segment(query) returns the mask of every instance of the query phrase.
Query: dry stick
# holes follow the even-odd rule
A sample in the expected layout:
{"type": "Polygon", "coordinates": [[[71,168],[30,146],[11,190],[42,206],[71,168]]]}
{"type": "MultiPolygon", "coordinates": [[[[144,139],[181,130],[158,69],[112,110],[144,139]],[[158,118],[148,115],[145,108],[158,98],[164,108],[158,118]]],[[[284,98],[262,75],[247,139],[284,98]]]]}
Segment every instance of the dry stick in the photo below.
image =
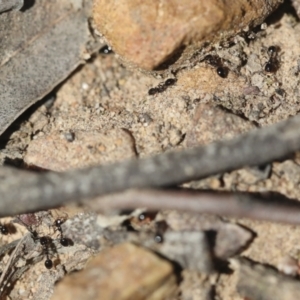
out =
{"type": "Polygon", "coordinates": [[[272,267],[253,262],[245,258],[234,258],[229,261],[231,262],[230,267],[237,271],[237,290],[241,296],[245,299],[277,300],[291,300],[300,299],[300,289],[299,280],[290,276],[278,272],[272,267]]]}
{"type": "Polygon", "coordinates": [[[115,194],[97,198],[93,201],[86,201],[88,207],[94,211],[99,211],[115,209],[133,209],[137,207],[145,207],[149,210],[154,210],[173,209],[193,213],[207,213],[238,218],[248,218],[252,219],[279,222],[290,224],[300,224],[300,202],[295,200],[291,200],[278,194],[267,194],[262,196],[258,194],[244,193],[230,193],[224,192],[220,193],[208,192],[199,192],[191,190],[166,190],[162,191],[156,190],[129,190],[123,193],[115,194]]]}
{"type": "Polygon", "coordinates": [[[190,149],[179,152],[170,152],[144,159],[127,161],[99,167],[95,167],[61,173],[50,172],[43,174],[36,174],[9,168],[0,168],[0,216],[2,216],[55,207],[70,202],[78,202],[84,199],[121,191],[131,188],[144,188],[163,187],[174,185],[243,167],[247,165],[261,165],[286,156],[300,149],[300,117],[296,116],[273,126],[254,131],[231,140],[214,143],[207,146],[190,149]]]}
{"type": "Polygon", "coordinates": [[[28,234],[19,239],[17,244],[14,250],[10,256],[8,261],[5,266],[2,272],[0,279],[0,288],[1,286],[0,293],[0,298],[2,295],[3,289],[5,288],[5,284],[9,282],[9,278],[15,270],[15,261],[18,257],[18,252],[22,250],[21,248],[24,244],[26,240],[29,236],[29,234],[28,234]],[[5,278],[7,280],[4,282],[5,278]]]}

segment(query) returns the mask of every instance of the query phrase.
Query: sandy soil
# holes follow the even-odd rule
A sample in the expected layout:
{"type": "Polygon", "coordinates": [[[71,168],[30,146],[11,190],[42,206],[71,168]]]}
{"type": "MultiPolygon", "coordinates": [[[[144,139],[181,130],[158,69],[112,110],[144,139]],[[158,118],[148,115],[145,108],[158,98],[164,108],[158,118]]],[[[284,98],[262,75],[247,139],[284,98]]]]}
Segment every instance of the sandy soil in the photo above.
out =
{"type": "MultiPolygon", "coordinates": [[[[223,60],[230,70],[226,79],[218,76],[215,69],[202,61],[194,61],[186,68],[176,74],[177,82],[163,92],[155,95],[148,95],[148,90],[165,80],[127,70],[121,66],[114,55],[96,55],[88,63],[73,74],[50,95],[20,118],[2,138],[3,146],[0,151],[0,160],[2,164],[24,165],[48,170],[61,171],[87,166],[104,164],[133,157],[143,157],[173,149],[179,149],[207,143],[224,138],[229,138],[257,127],[272,124],[296,114],[300,110],[299,93],[300,52],[299,48],[300,26],[294,15],[283,14],[278,18],[269,20],[266,29],[253,33],[253,40],[246,41],[244,37],[237,37],[236,46],[214,50],[223,60]],[[278,46],[278,70],[274,73],[265,73],[264,68],[269,59],[267,48],[273,45],[278,46]]],[[[278,192],[293,198],[299,199],[299,188],[300,174],[299,159],[295,158],[260,168],[248,168],[197,182],[192,182],[186,186],[199,189],[208,188],[219,190],[256,191],[262,192],[269,191],[278,192]]],[[[258,236],[243,254],[257,261],[275,266],[288,254],[298,258],[299,252],[298,238],[300,228],[292,226],[245,220],[233,220],[251,229],[258,236]]],[[[216,292],[218,299],[242,299],[234,290],[235,275],[223,275],[216,279],[216,292]]],[[[194,292],[183,294],[182,299],[197,299],[197,287],[194,292]]],[[[185,289],[193,288],[193,278],[185,289]]]]}

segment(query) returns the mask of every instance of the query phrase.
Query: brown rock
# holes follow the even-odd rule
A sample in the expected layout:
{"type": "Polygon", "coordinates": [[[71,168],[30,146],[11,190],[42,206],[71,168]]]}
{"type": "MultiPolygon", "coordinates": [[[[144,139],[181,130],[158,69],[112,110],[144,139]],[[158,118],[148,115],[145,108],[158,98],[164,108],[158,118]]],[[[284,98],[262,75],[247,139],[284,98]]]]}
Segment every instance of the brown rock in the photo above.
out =
{"type": "Polygon", "coordinates": [[[89,300],[128,300],[132,299],[139,300],[162,300],[173,294],[176,289],[176,279],[173,273],[173,268],[171,264],[147,250],[129,243],[125,243],[103,251],[89,263],[86,269],[82,272],[73,274],[62,281],[58,286],[53,296],[52,300],[60,299],[69,300],[80,300],[84,299],[89,300]]]}
{"type": "Polygon", "coordinates": [[[226,0],[196,1],[190,0],[182,1],[178,0],[160,1],[121,0],[115,1],[95,0],[93,16],[96,27],[105,37],[116,53],[124,59],[144,69],[151,70],[156,68],[176,54],[183,52],[192,54],[204,41],[216,41],[229,37],[250,26],[258,25],[270,12],[276,8],[281,1],[277,0],[244,0],[236,1],[226,0]],[[188,45],[192,46],[185,49],[188,45]]]}
{"type": "Polygon", "coordinates": [[[132,139],[124,130],[119,129],[115,129],[107,132],[91,131],[57,132],[39,137],[31,142],[28,147],[24,160],[29,165],[49,170],[62,171],[74,168],[79,168],[103,164],[116,161],[135,156],[132,139]]]}

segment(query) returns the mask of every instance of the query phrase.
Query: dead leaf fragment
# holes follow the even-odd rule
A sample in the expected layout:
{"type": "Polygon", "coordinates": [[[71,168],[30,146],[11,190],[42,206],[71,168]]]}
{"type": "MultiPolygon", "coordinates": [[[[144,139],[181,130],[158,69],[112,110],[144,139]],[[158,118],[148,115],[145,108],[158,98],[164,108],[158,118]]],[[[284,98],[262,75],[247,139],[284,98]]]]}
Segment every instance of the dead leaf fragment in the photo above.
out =
{"type": "MultiPolygon", "coordinates": [[[[77,10],[67,1],[56,0],[52,1],[42,0],[37,2],[31,7],[23,12],[13,11],[0,15],[0,38],[1,42],[0,57],[0,134],[25,110],[31,105],[42,98],[81,64],[97,47],[88,28],[88,9],[77,10]]],[[[91,0],[86,0],[86,7],[91,4],[91,0]]]]}

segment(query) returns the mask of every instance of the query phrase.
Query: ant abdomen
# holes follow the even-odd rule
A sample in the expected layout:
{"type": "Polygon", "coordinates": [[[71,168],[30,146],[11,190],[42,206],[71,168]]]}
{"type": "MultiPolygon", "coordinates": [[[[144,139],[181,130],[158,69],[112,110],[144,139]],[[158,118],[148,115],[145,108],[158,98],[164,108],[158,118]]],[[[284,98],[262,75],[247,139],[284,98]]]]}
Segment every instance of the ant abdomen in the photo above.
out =
{"type": "Polygon", "coordinates": [[[217,71],[217,73],[220,77],[225,78],[227,77],[229,71],[227,67],[221,66],[219,67],[218,67],[216,71],[217,71]]]}
{"type": "Polygon", "coordinates": [[[209,54],[205,56],[203,60],[208,64],[215,68],[216,68],[216,72],[221,78],[225,78],[228,76],[229,70],[223,63],[221,58],[219,56],[215,55],[214,55],[209,54]]]}
{"type": "Polygon", "coordinates": [[[44,264],[47,269],[51,269],[53,267],[53,263],[51,259],[46,259],[45,263],[44,264]]]}
{"type": "Polygon", "coordinates": [[[60,240],[60,244],[65,247],[72,246],[74,245],[73,241],[71,239],[67,238],[61,238],[60,240]]]}

